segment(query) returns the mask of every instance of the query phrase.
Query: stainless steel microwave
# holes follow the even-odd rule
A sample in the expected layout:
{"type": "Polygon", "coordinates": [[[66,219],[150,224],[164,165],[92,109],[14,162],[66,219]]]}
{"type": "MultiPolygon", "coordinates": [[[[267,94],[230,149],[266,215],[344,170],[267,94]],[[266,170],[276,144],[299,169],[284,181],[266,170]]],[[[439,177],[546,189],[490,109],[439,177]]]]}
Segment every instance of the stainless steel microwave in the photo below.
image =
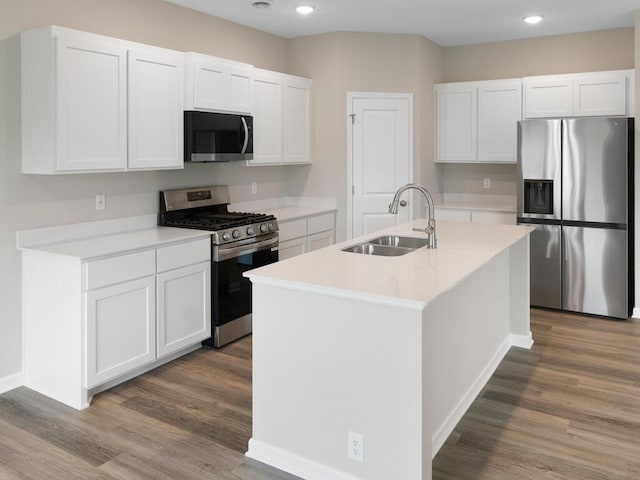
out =
{"type": "Polygon", "coordinates": [[[253,117],[246,115],[227,114],[197,111],[184,111],[184,162],[223,162],[249,160],[253,159],[253,117]]]}

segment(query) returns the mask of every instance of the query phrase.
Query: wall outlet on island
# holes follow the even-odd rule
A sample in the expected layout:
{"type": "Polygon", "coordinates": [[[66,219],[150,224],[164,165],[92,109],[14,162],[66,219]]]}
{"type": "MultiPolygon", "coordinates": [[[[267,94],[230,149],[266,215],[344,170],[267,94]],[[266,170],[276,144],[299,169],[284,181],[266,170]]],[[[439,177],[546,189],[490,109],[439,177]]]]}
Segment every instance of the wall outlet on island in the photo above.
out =
{"type": "Polygon", "coordinates": [[[348,458],[362,463],[364,458],[364,448],[363,435],[359,433],[348,431],[348,458]]]}
{"type": "Polygon", "coordinates": [[[257,182],[252,182],[251,185],[251,192],[252,194],[256,194],[258,190],[258,187],[257,182]]]}
{"type": "Polygon", "coordinates": [[[95,207],[96,211],[105,210],[106,206],[106,195],[104,194],[97,194],[95,197],[95,207]]]}
{"type": "Polygon", "coordinates": [[[483,183],[483,188],[486,189],[490,189],[491,187],[491,179],[489,178],[484,178],[483,183]]]}

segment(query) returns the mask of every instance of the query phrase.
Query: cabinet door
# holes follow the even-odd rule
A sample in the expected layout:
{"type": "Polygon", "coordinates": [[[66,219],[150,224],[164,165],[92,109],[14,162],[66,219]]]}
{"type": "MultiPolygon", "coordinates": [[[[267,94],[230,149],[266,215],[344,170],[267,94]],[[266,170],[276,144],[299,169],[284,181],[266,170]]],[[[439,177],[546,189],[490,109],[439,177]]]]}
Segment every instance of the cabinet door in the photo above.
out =
{"type": "Polygon", "coordinates": [[[484,162],[517,163],[517,122],[522,119],[522,82],[496,82],[490,84],[482,85],[478,89],[478,161],[484,162]]]}
{"type": "Polygon", "coordinates": [[[309,252],[323,248],[335,244],[335,233],[334,229],[329,231],[321,232],[307,236],[307,251],[309,252]]]}
{"type": "Polygon", "coordinates": [[[252,103],[253,95],[252,74],[250,70],[235,69],[231,68],[227,73],[228,77],[227,83],[228,87],[227,96],[227,109],[234,112],[251,114],[253,112],[252,103]]]}
{"type": "Polygon", "coordinates": [[[87,388],[91,388],[152,361],[156,358],[155,345],[156,330],[155,313],[155,280],[154,275],[140,279],[91,291],[85,293],[86,311],[86,349],[87,364],[85,384],[87,388]]]}
{"type": "Polygon", "coordinates": [[[127,117],[126,50],[118,46],[92,41],[83,41],[58,37],[56,41],[57,68],[56,75],[57,94],[56,143],[56,166],[59,171],[99,170],[122,169],[126,168],[127,152],[127,117]]]}
{"type": "Polygon", "coordinates": [[[183,63],[182,54],[150,49],[130,51],[128,58],[129,92],[129,168],[138,169],[181,168],[183,164],[183,63]]]}
{"type": "Polygon", "coordinates": [[[599,75],[595,74],[574,80],[574,112],[575,116],[592,116],[625,115],[626,111],[626,82],[624,74],[617,74],[599,75]]]}
{"type": "Polygon", "coordinates": [[[211,320],[210,305],[211,293],[210,287],[211,265],[210,261],[170,271],[157,275],[157,344],[158,358],[165,355],[197,343],[211,336],[211,320]]]}
{"type": "Polygon", "coordinates": [[[279,260],[283,260],[306,253],[307,249],[307,240],[306,236],[279,242],[279,260]]]}
{"type": "Polygon", "coordinates": [[[567,78],[547,79],[528,79],[524,78],[524,118],[545,118],[573,116],[573,81],[567,78]]]}
{"type": "Polygon", "coordinates": [[[195,109],[216,110],[225,110],[227,103],[226,97],[228,76],[223,67],[213,62],[208,62],[202,59],[195,59],[190,68],[193,68],[193,105],[195,109]]]}
{"type": "Polygon", "coordinates": [[[283,86],[282,77],[276,74],[268,74],[256,73],[254,80],[254,95],[253,110],[254,132],[254,158],[248,164],[278,164],[283,162],[282,145],[282,132],[283,122],[282,118],[283,86]]]}
{"type": "Polygon", "coordinates": [[[476,161],[477,157],[477,89],[475,85],[442,85],[436,87],[436,162],[461,162],[476,161]]]}
{"type": "Polygon", "coordinates": [[[312,162],[310,149],[311,127],[310,121],[311,83],[309,79],[285,77],[284,86],[283,117],[284,115],[284,130],[283,134],[284,144],[283,148],[284,156],[284,163],[308,163],[312,162]]]}

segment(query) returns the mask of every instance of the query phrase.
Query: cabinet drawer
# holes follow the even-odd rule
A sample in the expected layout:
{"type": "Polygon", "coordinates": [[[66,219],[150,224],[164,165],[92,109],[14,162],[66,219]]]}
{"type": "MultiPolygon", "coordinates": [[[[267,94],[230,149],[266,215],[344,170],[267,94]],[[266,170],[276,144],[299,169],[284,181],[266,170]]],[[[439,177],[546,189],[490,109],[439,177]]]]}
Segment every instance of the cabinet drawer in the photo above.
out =
{"type": "Polygon", "coordinates": [[[325,214],[310,217],[308,219],[308,233],[309,235],[329,230],[333,230],[335,227],[335,217],[333,213],[325,214]]]}
{"type": "Polygon", "coordinates": [[[162,272],[197,263],[210,260],[211,241],[209,236],[198,240],[170,246],[162,247],[157,250],[157,271],[162,272]]]}
{"type": "Polygon", "coordinates": [[[87,262],[86,267],[86,282],[85,289],[89,290],[138,278],[154,274],[156,268],[155,249],[146,251],[123,255],[106,259],[87,262]]]}
{"type": "Polygon", "coordinates": [[[305,218],[303,219],[283,222],[279,224],[279,238],[280,242],[299,237],[306,236],[307,234],[307,219],[305,218]]]}

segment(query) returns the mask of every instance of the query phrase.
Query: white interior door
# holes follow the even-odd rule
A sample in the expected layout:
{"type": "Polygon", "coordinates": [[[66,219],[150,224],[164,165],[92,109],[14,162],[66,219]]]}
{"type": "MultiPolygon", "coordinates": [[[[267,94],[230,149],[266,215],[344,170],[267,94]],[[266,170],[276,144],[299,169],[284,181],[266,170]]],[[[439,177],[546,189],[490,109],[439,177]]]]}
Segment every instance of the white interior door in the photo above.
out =
{"type": "Polygon", "coordinates": [[[397,215],[388,214],[388,208],[398,188],[412,181],[413,129],[412,95],[408,94],[351,94],[350,99],[352,165],[351,236],[356,237],[409,221],[410,216],[412,196],[407,194],[404,199],[407,203],[399,208],[397,215]]]}

